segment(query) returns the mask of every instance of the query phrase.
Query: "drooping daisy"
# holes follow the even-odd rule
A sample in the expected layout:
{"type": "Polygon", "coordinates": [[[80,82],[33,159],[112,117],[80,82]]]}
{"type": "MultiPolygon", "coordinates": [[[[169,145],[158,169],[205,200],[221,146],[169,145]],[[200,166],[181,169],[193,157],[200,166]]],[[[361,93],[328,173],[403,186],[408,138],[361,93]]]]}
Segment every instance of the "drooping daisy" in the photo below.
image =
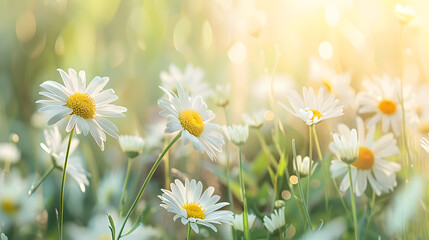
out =
{"type": "Polygon", "coordinates": [[[343,104],[347,104],[352,103],[355,99],[355,90],[351,86],[351,73],[338,73],[325,62],[312,56],[310,59],[310,68],[309,79],[314,82],[318,85],[323,87],[328,92],[338,97],[343,104]]]}
{"type": "Polygon", "coordinates": [[[395,7],[394,12],[399,22],[404,25],[408,24],[409,22],[415,18],[416,14],[413,8],[412,8],[408,5],[403,6],[399,4],[396,4],[395,7]]]}
{"type": "Polygon", "coordinates": [[[246,125],[235,125],[235,124],[231,126],[222,126],[222,130],[229,141],[238,146],[242,145],[247,141],[249,134],[248,126],[246,125]]]}
{"type": "MultiPolygon", "coordinates": [[[[243,222],[243,213],[239,214],[234,214],[234,217],[232,221],[232,224],[235,230],[242,231],[243,231],[244,227],[243,222]]],[[[249,229],[251,229],[255,221],[256,217],[254,214],[248,214],[248,223],[249,229]]]]}
{"type": "Polygon", "coordinates": [[[208,83],[203,81],[202,80],[205,74],[203,70],[199,68],[194,67],[191,65],[187,65],[183,73],[175,64],[171,64],[169,68],[169,72],[161,72],[160,76],[162,83],[163,88],[176,93],[176,87],[179,83],[184,89],[190,93],[190,96],[195,96],[199,95],[205,98],[209,96],[212,92],[208,83]]]}
{"type": "Polygon", "coordinates": [[[218,84],[215,88],[214,96],[213,96],[215,101],[218,106],[222,107],[226,107],[229,103],[230,98],[231,86],[230,84],[226,84],[222,85],[218,84]]]}
{"type": "Polygon", "coordinates": [[[356,129],[349,130],[343,123],[338,126],[339,130],[339,134],[335,133],[333,134],[333,138],[334,142],[331,142],[329,146],[330,150],[342,161],[348,164],[352,164],[357,160],[359,153],[359,143],[356,129]]]}
{"type": "MultiPolygon", "coordinates": [[[[401,130],[402,112],[399,99],[400,93],[399,79],[393,79],[386,75],[380,76],[372,76],[373,81],[366,80],[362,83],[366,90],[366,91],[358,93],[358,101],[360,106],[359,113],[374,113],[368,124],[369,127],[375,126],[379,122],[381,122],[383,131],[387,132],[391,127],[395,135],[399,135],[401,130]]],[[[411,87],[407,86],[404,86],[404,107],[406,111],[406,115],[407,119],[416,119],[416,113],[412,109],[413,103],[411,93],[411,87]]]]}
{"type": "Polygon", "coordinates": [[[180,218],[183,225],[190,223],[192,229],[197,233],[200,231],[198,225],[209,227],[216,232],[217,230],[213,224],[219,224],[224,223],[231,224],[230,222],[233,218],[233,212],[226,210],[218,210],[230,204],[225,202],[217,203],[221,197],[217,195],[212,196],[214,189],[213,187],[209,187],[202,193],[203,187],[202,182],[196,182],[193,178],[190,182],[187,178],[184,185],[180,180],[176,179],[174,183],[171,183],[171,191],[163,189],[161,189],[163,193],[162,196],[158,196],[162,201],[161,206],[165,208],[167,211],[175,214],[173,219],[174,221],[180,218]]]}
{"type": "Polygon", "coordinates": [[[242,117],[244,121],[249,127],[258,128],[262,127],[263,124],[265,120],[265,115],[266,111],[267,110],[263,109],[258,111],[251,113],[253,114],[244,113],[242,117]]]}
{"type": "Polygon", "coordinates": [[[48,121],[48,125],[54,124],[67,117],[68,121],[66,131],[69,132],[74,128],[78,134],[82,133],[86,136],[89,131],[100,148],[104,151],[104,142],[106,138],[105,132],[116,138],[118,137],[118,129],[112,122],[106,119],[106,117],[125,117],[122,113],[128,110],[121,106],[110,104],[118,98],[112,89],[103,90],[110,78],[96,76],[86,88],[86,75],[84,71],[77,73],[74,69],[70,68],[67,73],[60,69],[58,69],[65,86],[53,81],[44,81],[40,86],[48,91],[38,93],[50,99],[46,100],[39,100],[35,103],[40,103],[44,106],[38,110],[49,112],[51,116],[48,121]]]}
{"type": "Polygon", "coordinates": [[[0,161],[8,161],[11,163],[15,163],[19,161],[21,156],[21,153],[17,147],[16,144],[12,143],[0,143],[0,161]]]}
{"type": "Polygon", "coordinates": [[[202,96],[190,97],[187,91],[184,90],[182,86],[178,83],[177,87],[178,95],[162,87],[160,87],[169,97],[158,100],[158,105],[163,109],[159,114],[170,119],[164,132],[173,133],[178,131],[182,131],[182,142],[186,145],[191,141],[195,149],[202,153],[206,152],[211,159],[216,159],[216,155],[215,151],[221,152],[224,141],[221,133],[218,133],[219,125],[217,124],[209,122],[214,119],[215,115],[212,111],[207,109],[207,104],[203,101],[202,96]]]}
{"type": "Polygon", "coordinates": [[[119,137],[119,143],[121,148],[124,153],[126,153],[129,158],[134,158],[141,154],[143,150],[144,143],[144,139],[138,136],[122,135],[120,136],[119,137]]]}
{"type": "Polygon", "coordinates": [[[29,187],[29,183],[28,179],[22,178],[19,172],[15,171],[12,171],[7,178],[0,177],[0,226],[2,226],[2,229],[9,229],[13,225],[20,227],[26,224],[33,224],[36,220],[36,216],[40,213],[39,209],[40,199],[35,195],[28,197],[27,192],[29,187]]]}
{"type": "MultiPolygon", "coordinates": [[[[45,143],[40,144],[43,150],[49,154],[55,162],[55,165],[63,169],[64,165],[65,159],[68,142],[69,137],[68,136],[63,139],[57,126],[53,126],[50,130],[44,130],[45,143]]],[[[72,139],[71,142],[69,154],[70,154],[70,161],[68,162],[67,173],[76,181],[80,188],[82,192],[86,192],[85,191],[86,186],[89,186],[89,182],[88,178],[89,174],[83,167],[80,158],[76,156],[72,155],[79,143],[79,139],[72,139]]]]}
{"type": "MultiPolygon", "coordinates": [[[[309,170],[309,164],[310,158],[307,156],[306,155],[303,159],[301,155],[296,156],[296,157],[298,168],[301,177],[303,177],[308,176],[310,171],[309,170]]],[[[317,166],[317,163],[314,163],[314,161],[312,161],[312,168],[311,172],[312,174],[317,166]]],[[[296,171],[296,168],[294,163],[293,166],[294,171],[296,171]]]]}
{"type": "Polygon", "coordinates": [[[343,105],[338,105],[339,101],[334,95],[330,94],[325,95],[323,87],[319,89],[318,95],[315,94],[313,88],[309,88],[303,87],[303,98],[300,97],[296,90],[290,90],[288,96],[287,96],[292,109],[280,103],[280,105],[293,115],[302,119],[307,125],[311,125],[316,124],[326,119],[338,117],[343,115],[343,105]]]}
{"type": "Polygon", "coordinates": [[[274,210],[274,214],[273,212],[270,217],[266,216],[265,215],[263,219],[264,221],[264,225],[272,235],[276,230],[282,228],[284,225],[285,227],[285,207],[282,207],[282,208],[274,210]]]}
{"type": "MultiPolygon", "coordinates": [[[[393,134],[389,133],[382,136],[376,140],[374,138],[375,130],[374,126],[369,128],[367,133],[365,135],[365,127],[362,119],[357,117],[357,126],[359,146],[359,153],[356,161],[351,164],[352,180],[354,184],[354,189],[357,196],[361,195],[365,192],[368,181],[376,195],[380,195],[384,192],[389,192],[397,185],[396,176],[396,172],[400,171],[401,165],[384,159],[399,153],[399,149],[393,134]]],[[[333,160],[330,167],[333,178],[344,176],[340,185],[340,190],[344,192],[349,188],[350,184],[348,172],[348,165],[342,161],[338,160],[333,160]]],[[[340,132],[352,132],[346,125],[341,125],[339,128],[340,132]]]]}

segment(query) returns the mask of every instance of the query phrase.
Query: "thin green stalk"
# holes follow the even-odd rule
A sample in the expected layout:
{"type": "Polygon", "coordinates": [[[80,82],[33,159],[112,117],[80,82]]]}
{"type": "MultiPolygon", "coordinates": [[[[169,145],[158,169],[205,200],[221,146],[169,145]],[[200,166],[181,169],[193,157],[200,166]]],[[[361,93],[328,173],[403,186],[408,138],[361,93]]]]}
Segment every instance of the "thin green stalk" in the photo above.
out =
{"type": "Polygon", "coordinates": [[[127,221],[137,205],[143,194],[145,189],[147,186],[150,180],[157,168],[164,156],[168,151],[181,136],[181,131],[170,143],[163,151],[154,164],[151,169],[142,186],[138,194],[131,207],[128,211],[126,215],[118,235],[118,240],[122,237],[121,235],[123,231],[127,221]]]}
{"type": "Polygon", "coordinates": [[[225,107],[222,107],[224,112],[225,118],[228,126],[229,125],[231,124],[231,119],[230,121],[229,115],[226,109],[226,105],[225,107]]]}
{"type": "Polygon", "coordinates": [[[245,186],[243,174],[242,159],[241,155],[242,153],[242,147],[240,146],[238,146],[239,162],[240,175],[240,179],[241,193],[244,211],[243,212],[243,225],[244,227],[243,232],[246,240],[250,240],[250,235],[248,223],[248,211],[246,195],[245,190],[245,186]]]}
{"type": "Polygon", "coordinates": [[[296,156],[295,139],[293,139],[292,142],[292,147],[294,162],[296,170],[297,169],[296,173],[298,178],[298,185],[301,201],[302,203],[303,201],[303,206],[305,211],[305,215],[308,226],[312,232],[312,229],[313,231],[311,219],[308,211],[307,204],[305,200],[302,187],[301,182],[300,174],[298,170],[298,166],[296,156]]]}
{"type": "Polygon", "coordinates": [[[312,147],[313,149],[312,142],[312,135],[311,126],[309,126],[309,161],[310,159],[308,168],[309,166],[307,189],[307,198],[306,202],[307,204],[307,208],[309,207],[310,191],[310,186],[312,170],[312,147]]]}
{"type": "Polygon", "coordinates": [[[350,215],[350,213],[344,201],[343,196],[342,196],[338,186],[334,178],[331,178],[337,192],[340,198],[340,200],[345,210],[347,216],[350,220],[352,219],[350,215]]]}
{"type": "Polygon", "coordinates": [[[351,166],[352,165],[348,164],[348,169],[350,184],[350,191],[352,204],[353,216],[354,228],[355,236],[355,240],[358,240],[358,230],[357,219],[356,206],[354,192],[353,182],[352,179],[351,166]]]}
{"type": "Polygon", "coordinates": [[[58,168],[54,165],[52,165],[52,167],[46,171],[43,175],[35,185],[32,185],[31,189],[29,190],[28,194],[31,195],[35,192],[42,183],[51,173],[55,168],[58,168]]]}
{"type": "Polygon", "coordinates": [[[122,218],[123,213],[123,209],[125,201],[126,190],[128,181],[132,166],[133,159],[129,158],[128,161],[127,167],[127,171],[125,177],[124,185],[123,187],[121,199],[120,204],[120,218],[122,218]]]}
{"type": "Polygon", "coordinates": [[[256,131],[258,139],[259,140],[264,153],[266,155],[267,161],[267,165],[271,170],[270,162],[268,161],[271,161],[271,165],[272,164],[276,167],[278,167],[278,164],[273,155],[269,149],[266,142],[264,137],[262,135],[260,131],[260,129],[256,129],[256,131]]]}
{"type": "Polygon", "coordinates": [[[329,206],[328,199],[328,189],[329,183],[326,179],[327,176],[325,163],[324,162],[323,157],[318,139],[317,133],[315,125],[312,125],[313,135],[313,136],[318,154],[319,158],[322,168],[323,179],[324,185],[325,207],[327,213],[329,209],[328,204],[329,206]]]}
{"type": "Polygon", "coordinates": [[[191,238],[191,227],[190,222],[188,222],[187,235],[187,240],[190,240],[191,238]]]}
{"type": "MultiPolygon", "coordinates": [[[[170,177],[171,173],[170,162],[169,154],[167,153],[166,152],[164,159],[164,166],[165,184],[165,189],[170,189],[170,184],[171,182],[170,177]]],[[[168,141],[169,137],[167,135],[164,140],[164,146],[166,146],[168,145],[168,141]]]]}
{"type": "Polygon", "coordinates": [[[374,190],[372,194],[372,199],[370,205],[370,213],[368,217],[368,220],[364,235],[364,240],[366,237],[367,232],[369,229],[369,227],[372,220],[372,218],[375,214],[375,207],[374,209],[375,204],[375,200],[376,196],[374,190]]]}
{"type": "Polygon", "coordinates": [[[63,223],[64,215],[63,217],[64,203],[64,194],[66,175],[67,165],[69,157],[71,142],[75,127],[74,126],[70,133],[69,137],[68,144],[66,152],[65,160],[63,168],[63,172],[61,186],[60,205],[60,240],[64,239],[63,238],[63,223]]]}

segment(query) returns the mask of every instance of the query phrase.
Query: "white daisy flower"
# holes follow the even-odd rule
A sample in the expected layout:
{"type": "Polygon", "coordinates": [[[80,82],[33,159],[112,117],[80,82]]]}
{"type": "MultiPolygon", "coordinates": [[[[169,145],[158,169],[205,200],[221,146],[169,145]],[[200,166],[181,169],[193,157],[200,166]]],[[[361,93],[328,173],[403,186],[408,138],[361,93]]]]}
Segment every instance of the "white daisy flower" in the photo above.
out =
{"type": "Polygon", "coordinates": [[[263,219],[264,221],[264,225],[272,235],[276,230],[282,228],[284,225],[285,227],[285,207],[282,207],[282,208],[274,210],[274,214],[273,212],[270,217],[266,216],[265,215],[263,219]]]}
{"type": "MultiPolygon", "coordinates": [[[[399,98],[400,94],[400,79],[392,79],[387,75],[382,76],[373,76],[374,81],[364,80],[363,85],[367,91],[358,93],[358,101],[360,106],[359,113],[375,113],[368,123],[369,127],[375,126],[379,122],[381,121],[383,131],[387,133],[391,127],[395,135],[399,135],[401,130],[402,116],[402,112],[399,98]]],[[[406,111],[406,117],[412,122],[416,122],[417,117],[413,107],[414,103],[412,95],[412,91],[411,87],[406,85],[404,88],[404,107],[406,111]]]]}
{"type": "Polygon", "coordinates": [[[46,81],[40,85],[48,91],[38,93],[49,98],[49,100],[39,100],[35,102],[45,105],[38,111],[47,111],[52,115],[48,121],[48,125],[54,124],[67,117],[68,123],[65,130],[69,132],[75,127],[78,134],[82,133],[86,136],[89,131],[100,148],[104,151],[104,142],[106,138],[105,132],[118,139],[118,129],[112,122],[106,119],[106,117],[124,117],[123,113],[128,109],[110,103],[118,99],[113,89],[102,90],[109,81],[109,77],[95,77],[86,88],[86,75],[84,71],[80,71],[78,75],[74,69],[70,68],[67,73],[60,69],[58,69],[65,86],[53,81],[46,81]]]}
{"type": "Polygon", "coordinates": [[[20,227],[26,224],[34,223],[36,221],[36,217],[40,211],[39,207],[41,203],[39,198],[35,195],[28,197],[27,190],[28,192],[29,183],[28,179],[25,179],[21,177],[20,173],[16,171],[12,171],[7,178],[0,177],[0,226],[4,225],[4,229],[9,229],[13,225],[20,227]]]}
{"type": "MultiPolygon", "coordinates": [[[[301,177],[304,177],[309,175],[309,164],[310,158],[307,156],[306,155],[303,159],[301,155],[297,155],[299,156],[296,156],[297,163],[299,172],[301,177]]],[[[312,168],[311,172],[312,174],[317,166],[317,163],[314,163],[314,161],[312,161],[312,168]]],[[[296,173],[296,169],[295,164],[293,164],[293,168],[296,173]]]]}
{"type": "Polygon", "coordinates": [[[160,76],[162,83],[162,87],[172,92],[176,92],[176,87],[179,83],[185,90],[189,91],[191,96],[195,96],[199,95],[205,98],[212,94],[210,87],[208,83],[203,81],[202,80],[205,74],[203,70],[199,68],[194,67],[191,65],[187,65],[183,73],[175,64],[171,64],[169,68],[169,72],[161,72],[160,76]]]}
{"type": "MultiPolygon", "coordinates": [[[[235,230],[242,231],[243,231],[244,227],[243,222],[243,213],[239,214],[234,214],[234,217],[232,221],[231,222],[235,230]]],[[[254,214],[248,214],[248,223],[249,229],[251,229],[255,221],[256,217],[254,214]]]]}
{"type": "MultiPolygon", "coordinates": [[[[68,142],[69,137],[68,136],[63,139],[57,126],[53,126],[50,130],[44,130],[45,143],[41,143],[40,145],[44,151],[48,153],[52,157],[55,162],[55,165],[62,169],[64,166],[65,159],[68,142]]],[[[89,174],[83,167],[80,158],[72,155],[79,143],[79,139],[72,139],[69,153],[70,157],[67,168],[67,172],[77,183],[82,192],[86,192],[85,191],[86,186],[89,186],[89,182],[88,178],[89,174]]]]}
{"type": "Polygon", "coordinates": [[[355,90],[351,86],[351,73],[343,73],[339,74],[332,68],[326,62],[314,57],[310,57],[310,68],[309,79],[314,82],[321,86],[330,93],[334,95],[339,98],[342,103],[347,104],[351,103],[355,101],[355,90]]]}
{"type": "MultiPolygon", "coordinates": [[[[257,100],[266,102],[269,97],[271,90],[271,79],[265,74],[255,81],[251,86],[250,93],[251,91],[251,96],[256,98],[257,100]]],[[[295,81],[290,76],[286,75],[274,75],[273,84],[273,93],[275,99],[283,99],[285,94],[284,93],[291,89],[295,89],[295,81]]]]}
{"type": "Polygon", "coordinates": [[[198,184],[193,178],[190,182],[187,178],[185,181],[185,185],[179,180],[176,179],[174,183],[171,183],[171,191],[163,189],[161,189],[163,193],[162,196],[158,196],[162,201],[161,206],[165,208],[167,211],[175,214],[173,219],[174,221],[180,218],[183,225],[190,223],[192,229],[197,233],[199,232],[198,224],[209,227],[216,232],[217,230],[213,224],[219,224],[224,223],[231,224],[230,222],[233,218],[233,212],[226,210],[218,210],[230,204],[225,202],[217,203],[221,197],[217,195],[212,196],[214,189],[213,187],[208,187],[202,194],[203,186],[199,180],[198,184]]]}
{"type": "Polygon", "coordinates": [[[429,153],[429,140],[423,137],[421,139],[421,145],[424,150],[429,153]]]}
{"type": "Polygon", "coordinates": [[[247,125],[235,125],[235,124],[231,126],[221,126],[222,130],[229,141],[238,146],[242,145],[247,141],[249,134],[249,130],[247,125]]]}
{"type": "Polygon", "coordinates": [[[262,127],[263,124],[265,120],[265,115],[266,111],[267,110],[263,109],[258,111],[251,113],[253,114],[244,113],[242,117],[244,121],[249,127],[258,128],[262,127]]]}
{"type": "Polygon", "coordinates": [[[144,143],[144,139],[138,136],[122,135],[120,136],[119,137],[119,143],[121,148],[123,152],[127,154],[128,157],[133,158],[134,158],[141,154],[143,150],[144,143]]]}
{"type": "MultiPolygon", "coordinates": [[[[357,196],[361,196],[365,192],[368,181],[376,195],[380,195],[384,192],[389,192],[397,185],[396,176],[396,172],[400,171],[401,165],[384,159],[399,153],[399,149],[393,134],[389,133],[382,136],[377,140],[374,140],[375,128],[374,126],[369,128],[367,133],[365,135],[365,127],[362,118],[357,118],[357,127],[359,146],[359,152],[357,160],[351,165],[352,181],[354,185],[354,189],[357,196]]],[[[344,192],[349,188],[350,182],[348,172],[348,165],[342,161],[338,160],[333,160],[330,167],[333,178],[344,176],[340,185],[340,190],[344,192]]],[[[351,132],[347,126],[343,125],[342,127],[346,131],[351,132]]]]}
{"type": "Polygon", "coordinates": [[[330,94],[325,95],[323,87],[319,89],[318,95],[315,94],[313,88],[309,88],[303,87],[303,98],[300,97],[296,90],[289,90],[288,98],[289,102],[292,107],[292,110],[281,103],[279,104],[285,108],[285,109],[293,115],[302,119],[307,125],[311,125],[316,124],[326,119],[338,117],[343,115],[343,105],[338,105],[339,101],[334,95],[330,94]]]}
{"type": "Polygon", "coordinates": [[[105,209],[114,208],[119,206],[121,197],[122,189],[124,182],[124,175],[125,175],[122,171],[117,170],[111,171],[106,173],[103,178],[100,182],[98,186],[97,195],[97,205],[95,208],[100,211],[105,211],[105,209]]]}
{"type": "Polygon", "coordinates": [[[218,84],[215,88],[214,98],[217,105],[221,107],[226,107],[229,103],[230,98],[231,86],[230,84],[226,84],[222,85],[218,84]]]}
{"type": "Polygon", "coordinates": [[[167,124],[166,133],[173,133],[178,131],[182,131],[182,142],[186,145],[191,141],[195,149],[202,153],[206,152],[211,159],[216,159],[216,155],[215,151],[221,152],[224,141],[221,133],[218,133],[219,125],[217,124],[209,122],[214,119],[215,115],[212,111],[207,109],[207,104],[203,101],[202,96],[190,97],[187,91],[184,90],[182,86],[179,84],[177,85],[178,95],[173,92],[160,87],[169,97],[158,100],[158,105],[163,109],[160,113],[160,115],[166,117],[170,120],[167,124]]]}
{"type": "Polygon", "coordinates": [[[3,233],[0,234],[0,239],[3,240],[8,240],[8,237],[3,233]]]}
{"type": "Polygon", "coordinates": [[[21,153],[17,147],[16,144],[12,143],[0,143],[0,161],[8,161],[11,163],[15,163],[19,161],[21,156],[21,153]]]}
{"type": "Polygon", "coordinates": [[[359,153],[359,143],[356,129],[349,130],[347,126],[343,124],[338,124],[339,134],[335,133],[333,134],[333,138],[334,142],[331,142],[329,146],[330,150],[342,161],[348,164],[352,164],[357,160],[359,153]]]}
{"type": "Polygon", "coordinates": [[[408,5],[403,6],[400,4],[396,4],[394,11],[395,14],[399,22],[404,25],[408,24],[409,22],[415,18],[416,14],[413,8],[412,8],[408,5]]]}

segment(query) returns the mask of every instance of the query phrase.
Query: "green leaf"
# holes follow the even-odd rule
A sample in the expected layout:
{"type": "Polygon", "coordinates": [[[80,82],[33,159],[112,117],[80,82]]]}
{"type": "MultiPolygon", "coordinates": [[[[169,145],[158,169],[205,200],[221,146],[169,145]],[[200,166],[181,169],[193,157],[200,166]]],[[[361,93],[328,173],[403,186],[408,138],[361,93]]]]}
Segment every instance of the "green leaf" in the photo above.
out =
{"type": "Polygon", "coordinates": [[[130,234],[137,229],[140,225],[143,218],[144,212],[142,211],[139,215],[139,217],[134,225],[126,234],[122,235],[122,237],[124,237],[130,234]]]}
{"type": "Polygon", "coordinates": [[[109,228],[111,232],[112,238],[112,240],[114,240],[116,235],[115,232],[116,232],[115,230],[115,226],[112,216],[108,214],[108,216],[110,224],[109,228]]]}

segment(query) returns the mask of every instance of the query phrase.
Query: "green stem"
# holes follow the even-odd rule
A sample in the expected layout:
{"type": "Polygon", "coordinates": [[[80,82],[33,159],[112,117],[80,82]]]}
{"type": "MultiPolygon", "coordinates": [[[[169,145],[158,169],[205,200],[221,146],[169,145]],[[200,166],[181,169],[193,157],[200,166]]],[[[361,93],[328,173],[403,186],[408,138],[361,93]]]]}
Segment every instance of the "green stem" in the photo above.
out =
{"type": "Polygon", "coordinates": [[[55,165],[52,165],[52,167],[46,171],[43,175],[35,185],[32,185],[31,189],[29,190],[28,194],[31,195],[35,192],[42,183],[51,173],[56,167],[55,165]]]}
{"type": "Polygon", "coordinates": [[[129,157],[127,166],[127,170],[126,174],[123,188],[122,193],[120,204],[120,218],[122,218],[123,212],[123,208],[125,201],[126,190],[129,177],[131,170],[133,159],[130,158],[129,157]]]}
{"type": "Polygon", "coordinates": [[[65,187],[66,173],[67,165],[69,157],[71,142],[75,127],[74,126],[70,133],[69,137],[68,144],[66,152],[65,160],[63,168],[63,172],[61,186],[60,205],[60,240],[64,239],[63,238],[63,223],[64,215],[63,217],[64,207],[64,191],[65,187]]]}
{"type": "Polygon", "coordinates": [[[331,178],[335,188],[340,198],[340,200],[345,210],[346,214],[349,219],[350,221],[351,219],[350,213],[345,203],[342,195],[336,182],[334,178],[331,178]]]}
{"type": "Polygon", "coordinates": [[[224,112],[225,118],[228,126],[229,125],[231,124],[231,119],[230,121],[229,115],[226,109],[226,107],[222,107],[224,112]]]}
{"type": "Polygon", "coordinates": [[[323,157],[318,139],[317,133],[315,125],[312,125],[313,135],[315,143],[319,158],[321,164],[323,177],[324,187],[325,206],[326,211],[327,213],[329,208],[328,205],[329,205],[328,200],[328,186],[329,182],[326,179],[327,175],[326,171],[326,167],[324,162],[323,157]]]}
{"type": "Polygon", "coordinates": [[[187,240],[190,240],[191,238],[191,227],[190,222],[188,222],[187,235],[187,240]]]}
{"type": "Polygon", "coordinates": [[[310,191],[310,186],[312,170],[312,147],[313,149],[312,142],[312,133],[310,125],[309,128],[309,161],[310,159],[309,164],[308,180],[307,187],[307,197],[306,201],[307,205],[307,209],[309,207],[310,191]]]}
{"type": "Polygon", "coordinates": [[[376,196],[374,190],[372,194],[372,199],[370,205],[370,213],[369,215],[367,224],[364,235],[364,239],[365,239],[367,232],[369,229],[370,224],[372,220],[372,218],[375,214],[375,210],[374,205],[375,207],[375,202],[376,196]]]}
{"type": "Polygon", "coordinates": [[[122,237],[121,235],[123,231],[127,221],[129,218],[131,214],[137,205],[143,194],[146,187],[157,168],[164,156],[173,145],[181,136],[181,131],[170,143],[163,151],[154,164],[151,169],[142,186],[140,190],[138,195],[134,201],[131,207],[128,211],[120,230],[118,236],[118,240],[122,237]]]}
{"type": "MultiPolygon", "coordinates": [[[[170,160],[169,155],[167,152],[164,158],[164,166],[165,184],[165,189],[170,189],[170,184],[171,182],[170,177],[171,173],[170,160]]],[[[164,146],[165,148],[168,144],[168,140],[169,138],[167,135],[164,140],[164,146]]]]}
{"type": "Polygon", "coordinates": [[[348,164],[348,169],[350,184],[350,189],[352,205],[353,215],[354,228],[355,236],[355,240],[358,240],[358,230],[357,219],[356,206],[354,192],[353,182],[352,179],[351,166],[352,165],[348,164]]]}
{"type": "Polygon", "coordinates": [[[302,203],[304,208],[306,221],[310,230],[313,230],[312,225],[311,219],[308,211],[307,204],[305,200],[302,187],[301,182],[300,174],[298,170],[298,166],[296,156],[295,139],[293,139],[292,142],[292,147],[294,162],[296,170],[297,169],[296,173],[298,178],[298,185],[300,197],[302,203]]]}
{"type": "Polygon", "coordinates": [[[241,155],[242,153],[242,147],[240,146],[238,146],[239,161],[240,177],[241,193],[244,211],[243,212],[243,225],[244,227],[243,232],[246,240],[250,240],[250,235],[248,223],[248,210],[246,196],[245,190],[245,186],[243,174],[242,159],[241,155]]]}

